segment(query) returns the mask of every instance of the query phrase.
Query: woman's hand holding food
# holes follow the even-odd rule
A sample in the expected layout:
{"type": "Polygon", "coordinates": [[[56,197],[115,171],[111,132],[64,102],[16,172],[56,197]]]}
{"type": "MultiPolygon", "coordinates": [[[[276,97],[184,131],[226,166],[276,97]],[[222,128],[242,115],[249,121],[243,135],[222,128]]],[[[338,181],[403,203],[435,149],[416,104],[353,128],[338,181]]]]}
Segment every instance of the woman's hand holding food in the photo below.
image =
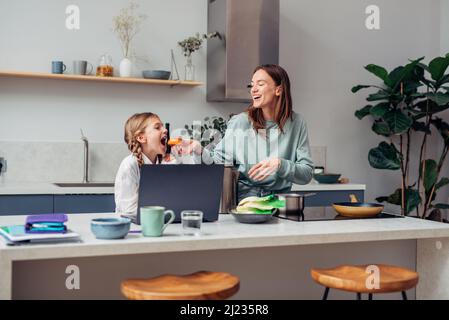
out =
{"type": "Polygon", "coordinates": [[[262,161],[252,167],[251,168],[248,172],[249,178],[256,181],[261,181],[265,179],[269,176],[277,172],[280,166],[281,162],[279,158],[271,158],[262,161]]]}
{"type": "Polygon", "coordinates": [[[170,144],[170,140],[168,144],[173,145],[172,149],[176,154],[181,155],[190,155],[193,153],[198,154],[196,155],[201,155],[202,149],[202,147],[199,141],[190,139],[184,139],[178,138],[177,142],[174,144],[170,144]]]}

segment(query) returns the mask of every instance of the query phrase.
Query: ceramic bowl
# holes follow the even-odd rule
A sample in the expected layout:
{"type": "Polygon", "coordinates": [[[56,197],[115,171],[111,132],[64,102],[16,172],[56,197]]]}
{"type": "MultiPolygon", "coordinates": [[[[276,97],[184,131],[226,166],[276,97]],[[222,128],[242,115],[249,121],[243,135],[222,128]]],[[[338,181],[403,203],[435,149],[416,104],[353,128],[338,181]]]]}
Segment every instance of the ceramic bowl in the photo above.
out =
{"type": "Polygon", "coordinates": [[[170,71],[158,70],[146,70],[142,71],[143,78],[148,79],[155,79],[168,80],[170,77],[171,73],[170,71]]]}
{"type": "Polygon", "coordinates": [[[323,173],[321,174],[316,174],[314,175],[314,179],[318,182],[324,184],[330,184],[337,183],[339,178],[340,178],[341,174],[323,173]]]}
{"type": "Polygon", "coordinates": [[[121,239],[125,237],[128,233],[130,229],[131,219],[127,218],[98,218],[91,220],[91,230],[97,239],[121,239]]]}
{"type": "Polygon", "coordinates": [[[235,210],[231,210],[230,213],[236,220],[237,221],[241,223],[254,224],[263,223],[271,220],[273,216],[273,215],[276,211],[276,209],[274,209],[271,214],[250,213],[244,213],[238,212],[235,210]]]}

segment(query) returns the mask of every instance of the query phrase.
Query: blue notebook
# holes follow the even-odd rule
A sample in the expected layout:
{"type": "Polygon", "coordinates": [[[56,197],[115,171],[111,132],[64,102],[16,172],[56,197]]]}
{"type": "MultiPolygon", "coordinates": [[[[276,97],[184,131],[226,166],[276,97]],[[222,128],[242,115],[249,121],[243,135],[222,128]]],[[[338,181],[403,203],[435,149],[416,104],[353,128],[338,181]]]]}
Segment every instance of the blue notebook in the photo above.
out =
{"type": "Polygon", "coordinates": [[[66,214],[40,214],[38,215],[31,215],[27,216],[25,225],[25,229],[27,233],[64,233],[68,230],[64,223],[68,221],[68,218],[66,214]]]}

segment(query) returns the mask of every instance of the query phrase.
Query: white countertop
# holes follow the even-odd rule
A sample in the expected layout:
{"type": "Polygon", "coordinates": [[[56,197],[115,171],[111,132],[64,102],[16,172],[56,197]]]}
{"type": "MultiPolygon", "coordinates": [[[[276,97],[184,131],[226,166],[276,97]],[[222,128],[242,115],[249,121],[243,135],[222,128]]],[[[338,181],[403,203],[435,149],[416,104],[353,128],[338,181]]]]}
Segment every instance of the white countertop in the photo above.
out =
{"type": "Polygon", "coordinates": [[[292,189],[292,191],[335,191],[354,190],[358,190],[362,191],[366,190],[366,185],[362,184],[349,184],[351,183],[345,184],[336,183],[334,184],[321,184],[316,182],[312,182],[310,183],[305,185],[301,185],[293,184],[292,189]]]}
{"type": "MultiPolygon", "coordinates": [[[[0,184],[0,195],[29,195],[34,194],[38,195],[67,194],[114,194],[114,187],[59,187],[50,183],[43,183],[31,182],[27,183],[23,182],[22,183],[16,182],[14,183],[8,183],[0,184]]],[[[292,188],[293,191],[330,191],[353,190],[365,190],[366,186],[362,184],[325,184],[311,183],[306,185],[298,185],[294,184],[292,188]]]]}
{"type": "MultiPolygon", "coordinates": [[[[113,217],[118,215],[111,213],[107,214],[73,214],[69,216],[68,227],[81,235],[82,242],[54,244],[31,244],[16,246],[8,246],[0,239],[0,261],[29,260],[56,258],[83,257],[170,252],[267,247],[338,243],[408,239],[441,238],[449,237],[449,225],[442,223],[412,218],[398,218],[297,222],[273,218],[272,222],[261,224],[243,224],[236,222],[231,215],[220,215],[219,220],[215,222],[203,224],[201,236],[183,236],[180,223],[168,225],[162,237],[144,237],[139,234],[129,234],[125,239],[117,240],[97,240],[90,230],[90,219],[101,217],[113,217]]],[[[25,216],[1,216],[0,225],[22,224],[25,220],[25,216]]],[[[137,230],[140,226],[132,225],[132,229],[137,230]]]]}

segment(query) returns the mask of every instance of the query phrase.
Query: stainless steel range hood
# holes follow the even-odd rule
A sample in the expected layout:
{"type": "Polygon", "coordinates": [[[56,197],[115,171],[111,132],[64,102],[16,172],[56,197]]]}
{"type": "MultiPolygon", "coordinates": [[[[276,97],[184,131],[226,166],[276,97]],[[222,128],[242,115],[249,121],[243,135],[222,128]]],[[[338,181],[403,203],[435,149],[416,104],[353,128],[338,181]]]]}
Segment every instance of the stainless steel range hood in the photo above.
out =
{"type": "Polygon", "coordinates": [[[221,39],[215,38],[208,41],[207,50],[207,101],[246,102],[250,102],[250,97],[247,87],[251,79],[254,68],[261,64],[278,64],[279,60],[279,0],[209,0],[208,7],[208,33],[217,32],[221,35],[221,39]]]}

